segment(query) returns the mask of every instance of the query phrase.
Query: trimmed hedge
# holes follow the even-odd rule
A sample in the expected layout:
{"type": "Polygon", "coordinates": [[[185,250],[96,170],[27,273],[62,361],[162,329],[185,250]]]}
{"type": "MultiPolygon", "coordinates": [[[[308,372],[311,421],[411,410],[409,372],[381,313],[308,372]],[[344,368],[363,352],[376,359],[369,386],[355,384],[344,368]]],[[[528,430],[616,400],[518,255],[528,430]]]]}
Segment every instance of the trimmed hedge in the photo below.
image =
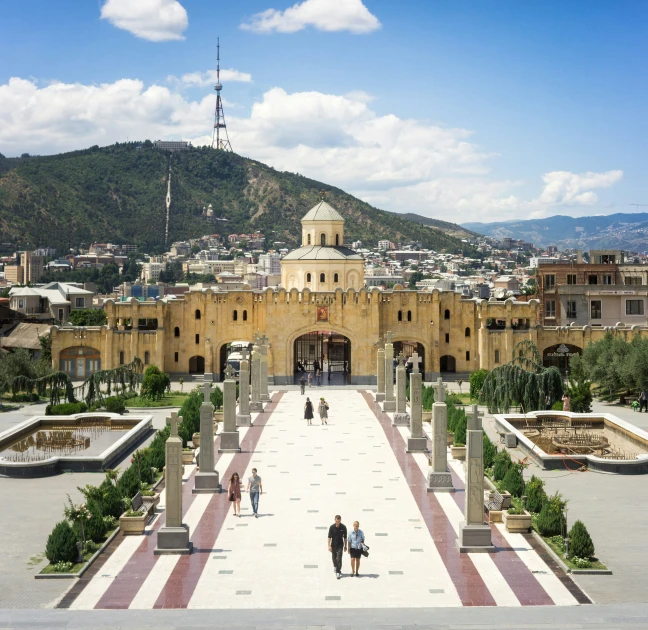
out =
{"type": "Polygon", "coordinates": [[[51,564],[55,564],[59,562],[75,562],[77,558],[78,554],[76,545],[77,541],[77,536],[67,520],[63,520],[57,523],[49,536],[47,541],[45,554],[48,560],[51,564]]]}
{"type": "Polygon", "coordinates": [[[84,402],[78,402],[76,403],[64,403],[56,405],[47,405],[46,407],[45,414],[49,416],[52,415],[70,415],[88,412],[88,405],[84,402]]]}
{"type": "Polygon", "coordinates": [[[124,414],[126,407],[124,398],[120,396],[112,396],[105,399],[104,406],[107,412],[111,413],[124,414]]]}

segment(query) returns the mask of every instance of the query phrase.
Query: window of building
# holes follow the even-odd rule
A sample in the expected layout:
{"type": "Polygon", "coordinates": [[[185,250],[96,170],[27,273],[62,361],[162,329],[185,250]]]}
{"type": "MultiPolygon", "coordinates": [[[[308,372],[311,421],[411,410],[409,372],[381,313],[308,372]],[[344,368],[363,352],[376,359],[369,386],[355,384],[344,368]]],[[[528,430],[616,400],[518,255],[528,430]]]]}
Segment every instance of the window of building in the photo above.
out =
{"type": "Polygon", "coordinates": [[[195,334],[195,343],[198,344],[200,343],[200,334],[195,334]]]}
{"type": "Polygon", "coordinates": [[[243,310],[243,321],[247,321],[248,317],[248,315],[247,310],[243,310]]]}
{"type": "Polygon", "coordinates": [[[445,333],[445,342],[447,345],[450,341],[449,342],[450,335],[449,333],[445,333]]]}
{"type": "Polygon", "coordinates": [[[450,318],[450,311],[449,309],[445,309],[444,314],[444,319],[449,320],[450,318]]]}
{"type": "Polygon", "coordinates": [[[320,241],[321,239],[321,246],[326,246],[326,236],[325,234],[321,234],[320,241]]]}
{"type": "Polygon", "coordinates": [[[556,314],[556,304],[555,300],[547,300],[545,303],[545,317],[548,318],[555,318],[556,314]]]}
{"type": "Polygon", "coordinates": [[[567,284],[570,285],[576,285],[577,283],[577,274],[567,274],[567,284]]]}
{"type": "Polygon", "coordinates": [[[408,310],[407,315],[407,321],[411,322],[412,320],[412,314],[411,310],[408,310]]]}
{"type": "Polygon", "coordinates": [[[335,239],[336,248],[338,245],[339,247],[339,234],[336,234],[335,239]]]}
{"type": "Polygon", "coordinates": [[[180,329],[179,327],[175,327],[174,330],[174,337],[180,337],[180,329]]]}
{"type": "Polygon", "coordinates": [[[309,233],[307,236],[307,244],[310,245],[311,245],[311,236],[309,233]]]}
{"type": "Polygon", "coordinates": [[[613,279],[613,275],[611,274],[603,274],[602,277],[602,284],[607,285],[609,285],[614,284],[613,279]]]}
{"type": "Polygon", "coordinates": [[[124,365],[125,359],[124,351],[120,351],[119,356],[119,361],[120,365],[124,365]]]}
{"type": "Polygon", "coordinates": [[[75,307],[78,308],[84,308],[85,306],[85,298],[83,297],[76,297],[75,300],[75,307]]]}
{"type": "Polygon", "coordinates": [[[588,284],[591,285],[597,285],[598,283],[598,279],[597,275],[590,274],[589,276],[588,274],[588,284]]]}
{"type": "Polygon", "coordinates": [[[144,362],[147,366],[149,364],[150,360],[150,355],[149,351],[145,351],[144,356],[144,362]]]}
{"type": "Polygon", "coordinates": [[[466,357],[466,361],[470,361],[470,351],[466,351],[465,355],[466,357]]]}
{"type": "Polygon", "coordinates": [[[499,350],[495,350],[494,355],[494,360],[495,364],[499,364],[500,362],[500,352],[499,350]]]}
{"type": "Polygon", "coordinates": [[[174,361],[177,363],[179,360],[179,354],[180,353],[176,352],[174,354],[174,361]]]}
{"type": "Polygon", "coordinates": [[[566,305],[567,317],[568,318],[577,318],[576,301],[567,301],[566,305]]]}
{"type": "Polygon", "coordinates": [[[626,301],[626,315],[644,315],[644,301],[641,299],[630,299],[626,301]]]}
{"type": "Polygon", "coordinates": [[[544,286],[545,290],[551,290],[555,288],[555,274],[547,274],[545,275],[544,276],[544,286]]]}
{"type": "Polygon", "coordinates": [[[465,330],[465,337],[467,337],[467,338],[471,336],[471,332],[469,327],[466,327],[465,330]]]}
{"type": "Polygon", "coordinates": [[[627,276],[624,281],[626,285],[630,285],[635,286],[642,285],[642,279],[641,277],[637,277],[627,276]]]}
{"type": "Polygon", "coordinates": [[[324,273],[320,273],[320,278],[319,276],[320,283],[325,283],[325,275],[324,273]]]}
{"type": "Polygon", "coordinates": [[[195,318],[196,320],[200,320],[201,318],[201,311],[198,309],[196,309],[195,312],[195,318]]]}
{"type": "Polygon", "coordinates": [[[307,273],[306,276],[306,282],[309,283],[311,282],[311,273],[307,273]]]}
{"type": "Polygon", "coordinates": [[[233,321],[238,321],[238,311],[235,309],[233,312],[233,321]]]}
{"type": "Polygon", "coordinates": [[[18,302],[18,307],[19,309],[23,309],[25,304],[24,299],[19,299],[18,302]]]}
{"type": "Polygon", "coordinates": [[[590,304],[590,315],[591,319],[602,319],[602,300],[592,300],[590,304]]]}
{"type": "Polygon", "coordinates": [[[399,310],[397,316],[398,321],[402,321],[403,319],[402,312],[403,311],[399,310]]]}
{"type": "Polygon", "coordinates": [[[339,277],[338,273],[335,273],[334,276],[334,283],[338,283],[339,281],[339,277]]]}

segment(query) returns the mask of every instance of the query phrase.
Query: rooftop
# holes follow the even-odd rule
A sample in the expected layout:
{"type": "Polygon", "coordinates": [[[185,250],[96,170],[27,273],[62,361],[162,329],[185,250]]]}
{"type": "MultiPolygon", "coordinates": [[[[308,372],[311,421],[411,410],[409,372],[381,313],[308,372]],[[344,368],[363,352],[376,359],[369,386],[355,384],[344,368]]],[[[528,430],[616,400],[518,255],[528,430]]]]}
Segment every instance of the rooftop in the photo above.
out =
{"type": "Polygon", "coordinates": [[[340,213],[327,203],[321,199],[302,219],[302,221],[344,221],[344,219],[340,213]]]}

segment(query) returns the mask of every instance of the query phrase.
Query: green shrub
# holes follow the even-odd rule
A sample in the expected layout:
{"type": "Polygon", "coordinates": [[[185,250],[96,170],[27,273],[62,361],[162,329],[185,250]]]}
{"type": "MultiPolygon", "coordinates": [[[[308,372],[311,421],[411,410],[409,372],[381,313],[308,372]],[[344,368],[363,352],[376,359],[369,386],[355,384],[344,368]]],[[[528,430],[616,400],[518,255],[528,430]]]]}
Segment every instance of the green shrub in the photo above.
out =
{"type": "MultiPolygon", "coordinates": [[[[215,388],[212,392],[210,396],[210,400],[216,409],[220,409],[223,405],[223,393],[221,389],[215,388]]],[[[237,382],[237,400],[238,396],[239,386],[237,382]]]]}
{"type": "Polygon", "coordinates": [[[563,510],[565,503],[557,492],[556,494],[546,499],[537,518],[537,528],[540,534],[544,536],[556,536],[562,534],[563,526],[563,510]]]}
{"type": "Polygon", "coordinates": [[[484,468],[491,468],[493,465],[495,457],[497,453],[497,449],[496,445],[492,442],[485,432],[483,434],[483,456],[484,468]]]}
{"type": "Polygon", "coordinates": [[[124,414],[126,407],[124,398],[120,396],[112,396],[104,399],[104,406],[107,412],[111,413],[124,414]]]}
{"type": "Polygon", "coordinates": [[[100,486],[105,492],[105,497],[102,505],[103,515],[117,518],[124,512],[122,498],[120,491],[110,479],[106,479],[100,486]]]}
{"type": "Polygon", "coordinates": [[[67,520],[64,520],[57,523],[49,536],[47,541],[45,554],[48,560],[52,564],[56,564],[60,562],[75,562],[78,555],[76,544],[78,538],[67,520]]]}
{"type": "Polygon", "coordinates": [[[86,403],[82,402],[75,403],[64,403],[56,405],[46,405],[46,415],[70,415],[88,412],[88,407],[86,403]]]}
{"type": "Polygon", "coordinates": [[[488,375],[489,371],[485,369],[481,369],[475,371],[470,374],[469,383],[470,381],[470,397],[474,399],[478,399],[487,375],[488,375]]]}
{"type": "Polygon", "coordinates": [[[572,527],[569,533],[570,542],[569,549],[570,555],[585,559],[589,559],[593,556],[595,551],[593,542],[584,524],[579,520],[577,520],[572,527]]]}
{"type": "Polygon", "coordinates": [[[422,404],[423,410],[430,411],[432,410],[432,407],[435,401],[434,394],[434,388],[431,386],[423,386],[422,397],[422,404]]]}
{"type": "Polygon", "coordinates": [[[166,441],[170,434],[170,427],[166,426],[165,428],[157,432],[149,447],[150,457],[149,456],[150,465],[161,471],[165,464],[166,448],[165,450],[166,441]]]}
{"type": "Polygon", "coordinates": [[[457,418],[454,428],[454,444],[457,446],[462,446],[466,444],[467,417],[462,409],[460,414],[457,418]]]}
{"type": "Polygon", "coordinates": [[[571,561],[577,568],[582,569],[591,567],[591,562],[589,559],[577,557],[573,557],[572,556],[571,561]]]}
{"type": "Polygon", "coordinates": [[[170,379],[168,374],[161,371],[156,365],[150,365],[146,370],[143,377],[141,388],[141,394],[142,398],[147,398],[153,400],[160,400],[163,396],[170,384],[170,379]]]}
{"type": "Polygon", "coordinates": [[[522,469],[520,465],[514,464],[508,467],[508,469],[502,481],[502,489],[507,491],[514,497],[521,497],[524,492],[524,481],[522,473],[522,469]]]}
{"type": "Polygon", "coordinates": [[[551,410],[563,411],[563,405],[562,401],[557,401],[555,402],[554,402],[551,408],[551,410]]]}
{"type": "Polygon", "coordinates": [[[525,492],[527,496],[527,511],[535,513],[539,513],[547,499],[546,493],[544,489],[544,482],[533,475],[526,485],[525,492]]]}
{"type": "Polygon", "coordinates": [[[90,500],[85,504],[92,516],[84,525],[84,531],[86,539],[96,542],[102,541],[106,533],[107,529],[103,516],[102,506],[96,501],[90,500]]]}
{"type": "Polygon", "coordinates": [[[493,479],[496,481],[501,481],[504,477],[509,468],[513,464],[509,453],[505,450],[497,453],[493,461],[493,479]]]}
{"type": "Polygon", "coordinates": [[[136,466],[131,466],[126,469],[117,482],[117,487],[120,493],[121,497],[130,499],[139,491],[140,483],[140,479],[139,479],[136,466]]]}

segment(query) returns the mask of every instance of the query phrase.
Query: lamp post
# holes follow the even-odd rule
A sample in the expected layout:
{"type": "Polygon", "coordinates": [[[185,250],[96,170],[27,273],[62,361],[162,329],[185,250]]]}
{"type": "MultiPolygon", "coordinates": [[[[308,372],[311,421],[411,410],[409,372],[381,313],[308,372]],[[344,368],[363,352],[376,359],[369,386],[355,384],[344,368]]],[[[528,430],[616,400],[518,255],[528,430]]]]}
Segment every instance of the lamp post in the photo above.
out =
{"type": "Polygon", "coordinates": [[[565,551],[564,558],[567,559],[569,555],[569,544],[570,540],[568,536],[568,522],[567,517],[568,513],[568,509],[565,505],[564,511],[565,527],[564,543],[565,551]]]}

